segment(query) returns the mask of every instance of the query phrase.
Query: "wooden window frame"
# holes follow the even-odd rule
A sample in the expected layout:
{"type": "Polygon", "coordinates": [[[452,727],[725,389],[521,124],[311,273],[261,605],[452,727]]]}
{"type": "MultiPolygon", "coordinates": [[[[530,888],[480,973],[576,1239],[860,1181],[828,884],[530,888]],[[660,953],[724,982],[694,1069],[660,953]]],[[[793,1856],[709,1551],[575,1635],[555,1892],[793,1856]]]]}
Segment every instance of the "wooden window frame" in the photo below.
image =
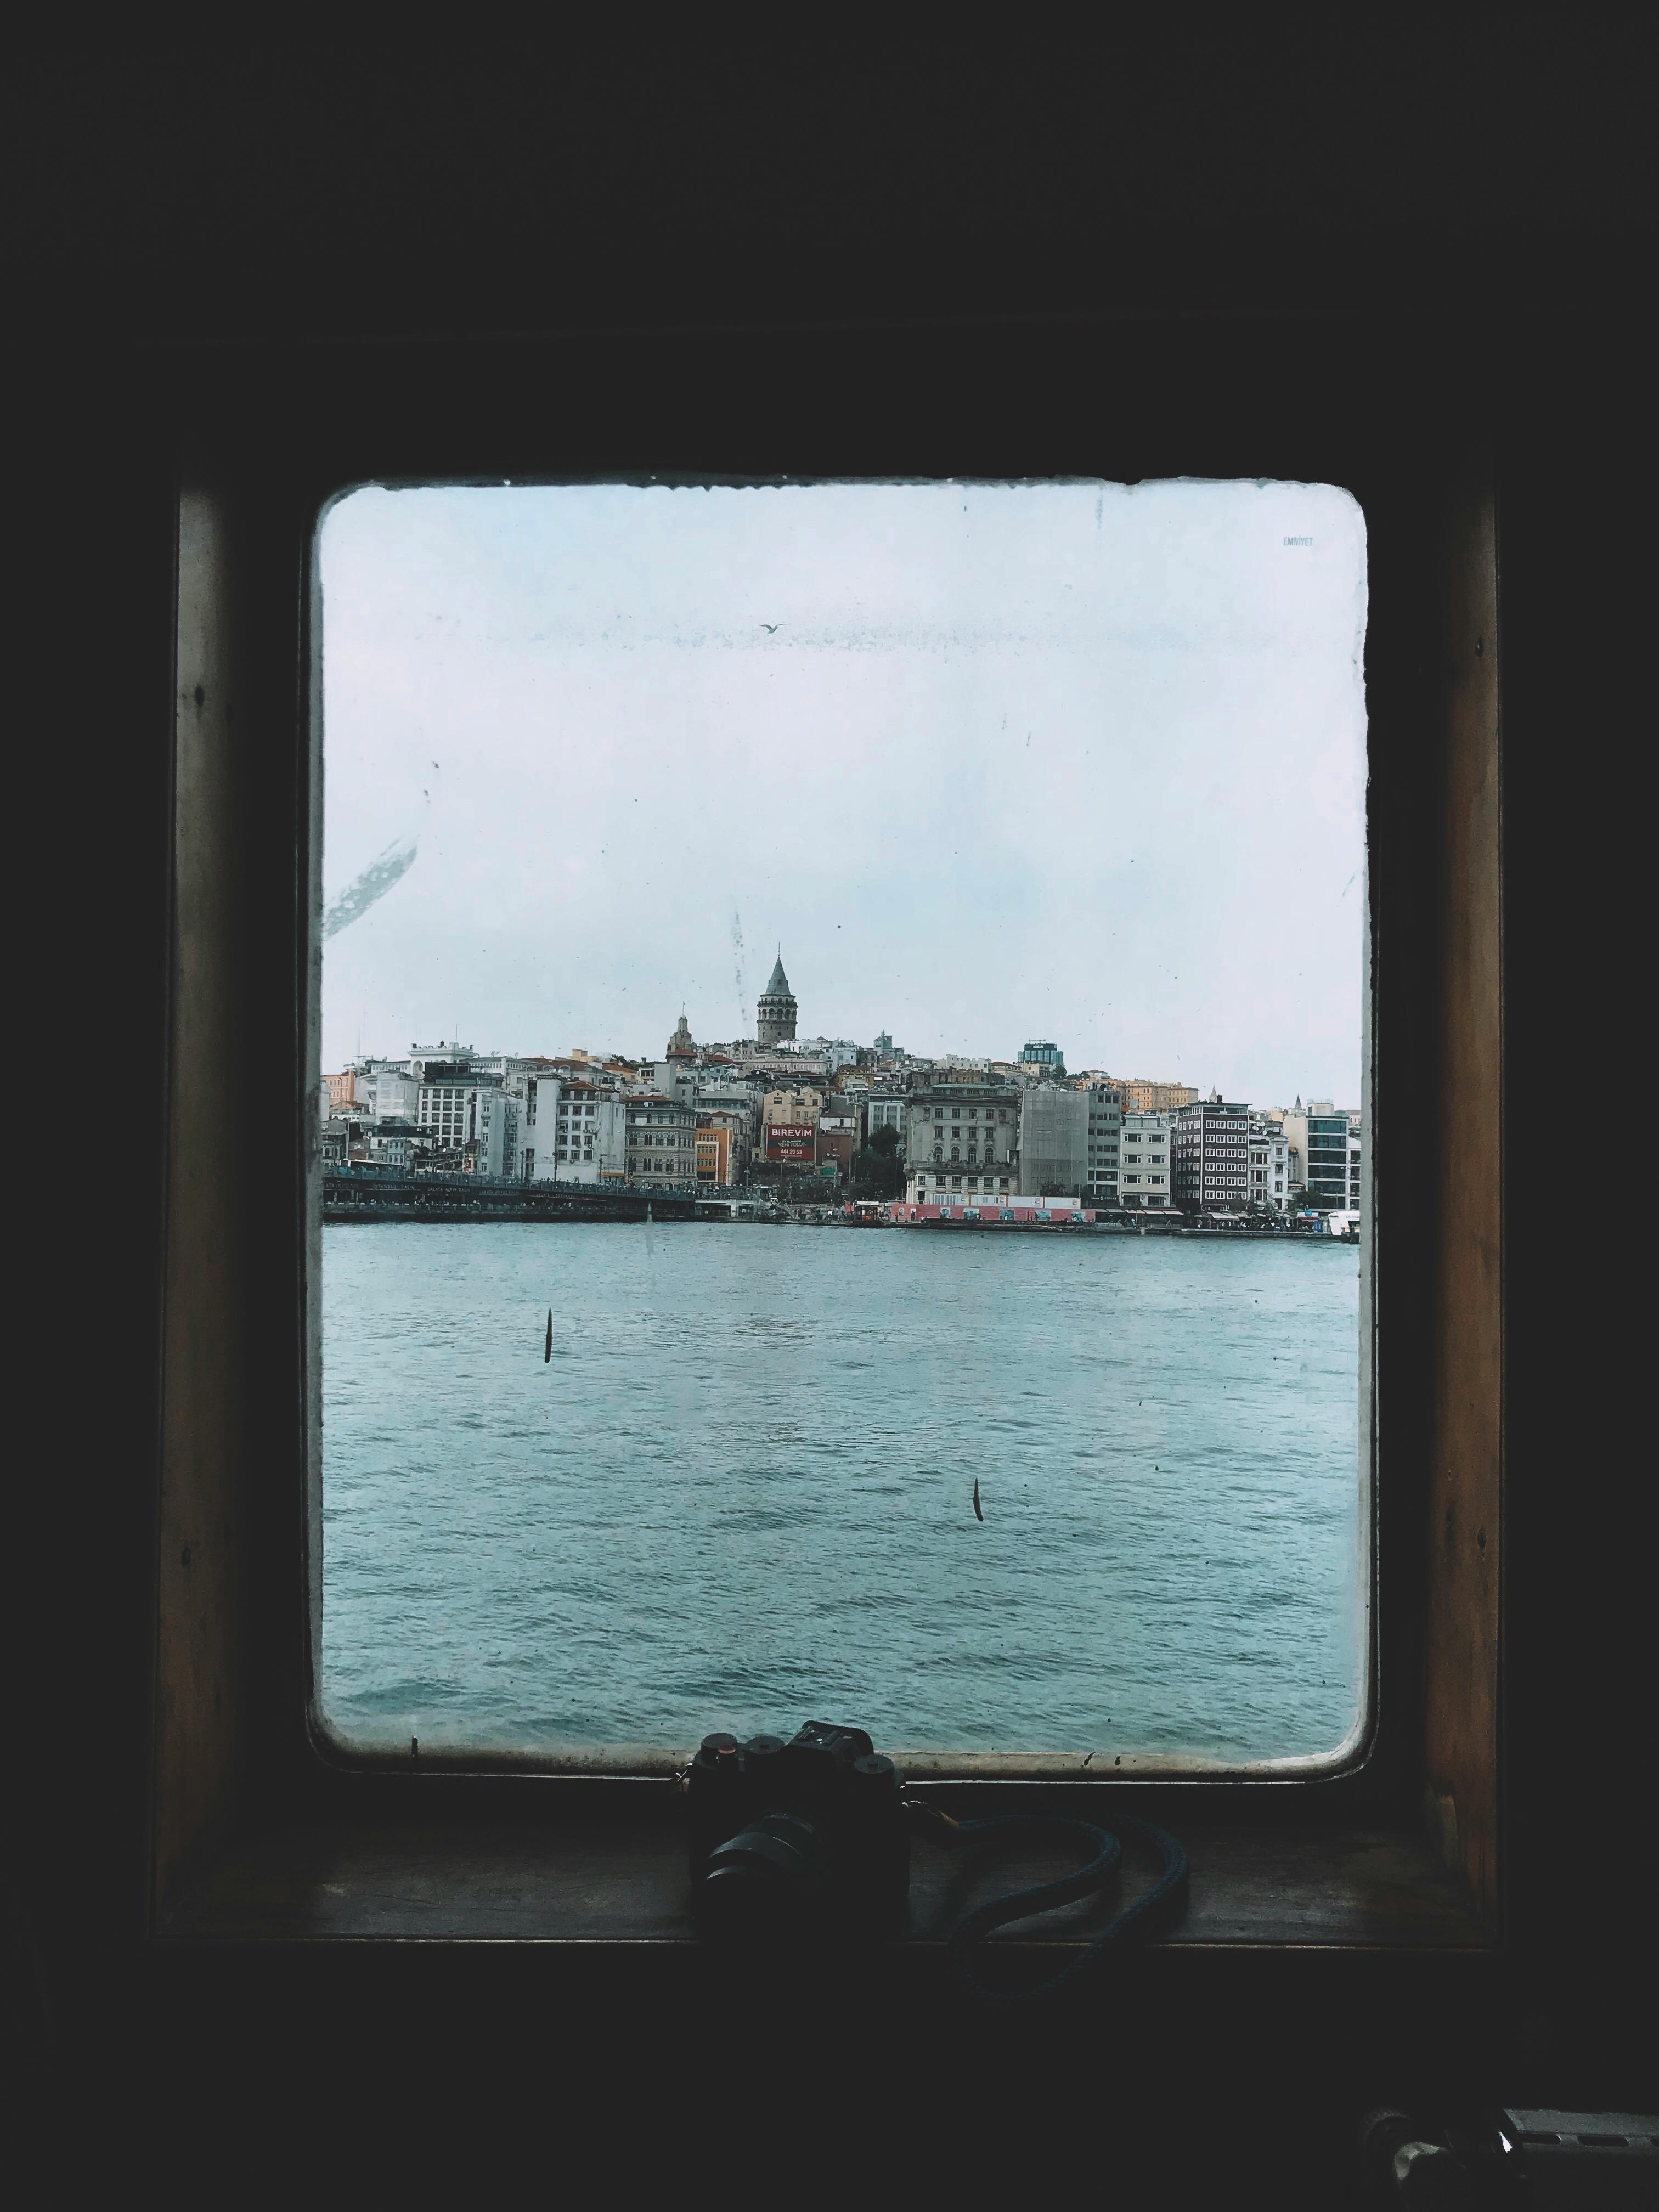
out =
{"type": "Polygon", "coordinates": [[[326,349],[227,357],[180,399],[173,840],[150,1914],[157,1939],[427,1933],[682,1944],[673,1799],[664,1778],[331,1759],[307,1730],[319,1500],[318,1380],[306,1343],[306,1287],[319,1265],[319,1212],[303,1171],[319,1073],[310,1015],[319,977],[313,527],[326,500],[350,483],[415,477],[489,482],[544,476],[1277,477],[1338,483],[1360,499],[1370,541],[1368,934],[1376,1016],[1366,1079],[1372,1142],[1372,1615],[1371,1732],[1345,1771],[1313,1776],[950,1781],[934,1792],[963,1811],[989,1801],[1139,1810],[1188,1835],[1198,1874],[1187,1943],[1491,1951],[1504,1934],[1498,1759],[1503,1438],[1502,910],[1497,491],[1475,359],[1419,356],[1362,318],[1119,322],[1106,317],[1038,327],[611,334],[554,341],[326,349]],[[246,1172],[247,1068],[270,1088],[266,1172],[246,1172]],[[525,1876],[526,1831],[536,1834],[540,1887],[525,1876]]]}

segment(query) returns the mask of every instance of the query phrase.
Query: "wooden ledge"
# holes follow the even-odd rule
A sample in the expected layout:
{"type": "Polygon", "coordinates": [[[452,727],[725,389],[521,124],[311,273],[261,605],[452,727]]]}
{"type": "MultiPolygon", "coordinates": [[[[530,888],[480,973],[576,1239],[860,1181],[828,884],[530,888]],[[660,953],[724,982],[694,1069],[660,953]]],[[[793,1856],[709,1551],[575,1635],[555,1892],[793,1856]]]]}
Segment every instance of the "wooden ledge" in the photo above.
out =
{"type": "MultiPolygon", "coordinates": [[[[683,1946],[693,1944],[682,1838],[677,1827],[577,1825],[560,1827],[390,1825],[290,1827],[243,1839],[169,1899],[156,1931],[163,1939],[226,1942],[362,1940],[683,1946]]],[[[1170,1942],[1180,1948],[1237,1946],[1444,1953],[1490,1948],[1457,1880],[1420,1838],[1381,1830],[1294,1831],[1234,1827],[1182,1830],[1193,1866],[1189,1911],[1170,1942]]],[[[974,1852],[955,1859],[920,1841],[912,1849],[911,1944],[937,1947],[967,1906],[1062,1868],[1051,1854],[974,1852]]],[[[1044,1917],[1023,1933],[1028,1944],[1075,1942],[1098,1925],[1117,1900],[1109,1894],[1044,1917]]],[[[1129,1866],[1121,1893],[1125,1899],[1150,1884],[1150,1873],[1129,1866]]]]}

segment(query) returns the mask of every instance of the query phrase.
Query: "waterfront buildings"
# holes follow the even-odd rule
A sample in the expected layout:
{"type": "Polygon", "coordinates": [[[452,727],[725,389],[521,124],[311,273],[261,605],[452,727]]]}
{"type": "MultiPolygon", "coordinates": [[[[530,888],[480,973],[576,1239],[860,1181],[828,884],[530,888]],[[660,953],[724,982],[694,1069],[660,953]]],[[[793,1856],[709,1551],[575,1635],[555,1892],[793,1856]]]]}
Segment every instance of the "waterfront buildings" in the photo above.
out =
{"type": "Polygon", "coordinates": [[[1173,1116],[1165,1111],[1125,1112],[1121,1133],[1120,1204],[1131,1208],[1169,1208],[1173,1203],[1170,1125],[1173,1116]]]}
{"type": "Polygon", "coordinates": [[[1249,1180],[1250,1111],[1247,1104],[1224,1102],[1218,1097],[1180,1109],[1172,1124],[1171,1164],[1176,1205],[1193,1211],[1243,1211],[1249,1204],[1249,1180]]]}
{"type": "Polygon", "coordinates": [[[908,1188],[929,1203],[1076,1192],[1093,1208],[1290,1212],[1303,1205],[1347,1219],[1362,1211],[1364,1167],[1360,1117],[1325,1100],[1267,1111],[1150,1079],[1116,1079],[1100,1068],[1068,1078],[1058,1044],[1031,1038],[1017,1062],[952,1054],[908,1059],[884,1034],[873,1046],[794,1037],[797,1007],[779,957],[763,997],[766,1040],[699,1047],[683,1012],[659,1060],[573,1049],[568,1056],[479,1054],[457,1044],[411,1048],[407,1060],[362,1059],[322,1080],[320,1143],[330,1164],[561,1181],[741,1188],[805,1174],[849,1182],[855,1155],[891,1130],[908,1188]]]}
{"type": "MultiPolygon", "coordinates": [[[[1058,1085],[1036,1084],[1024,1090],[1019,1108],[1019,1189],[1026,1195],[1083,1191],[1091,1188],[1090,1134],[1094,1093],[1058,1085]]],[[[1115,1141],[1118,1131],[1113,1127],[1112,1166],[1115,1171],[1115,1141]]]]}
{"type": "Polygon", "coordinates": [[[797,1036],[798,1002],[792,993],[781,963],[781,950],[774,969],[757,1006],[757,1043],[763,1049],[797,1036]]]}

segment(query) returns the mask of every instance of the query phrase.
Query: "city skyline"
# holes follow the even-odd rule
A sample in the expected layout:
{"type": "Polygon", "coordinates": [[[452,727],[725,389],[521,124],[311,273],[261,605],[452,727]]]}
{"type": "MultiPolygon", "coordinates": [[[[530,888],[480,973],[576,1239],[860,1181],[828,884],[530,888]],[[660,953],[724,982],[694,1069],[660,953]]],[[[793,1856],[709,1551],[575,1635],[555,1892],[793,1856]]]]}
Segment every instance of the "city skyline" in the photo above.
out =
{"type": "Polygon", "coordinates": [[[1014,1058],[1028,1036],[1058,1037],[1069,1065],[1152,1074],[1241,1097],[1359,1096],[1363,875],[1364,526],[1348,494],[1320,485],[843,486],[685,492],[613,486],[358,491],[335,506],[323,531],[326,806],[325,1064],[453,1031],[507,1051],[614,1050],[651,1056],[683,1008],[700,1041],[754,1036],[756,999],[781,944],[808,1034],[868,1040],[884,1029],[914,1053],[1014,1058]]]}

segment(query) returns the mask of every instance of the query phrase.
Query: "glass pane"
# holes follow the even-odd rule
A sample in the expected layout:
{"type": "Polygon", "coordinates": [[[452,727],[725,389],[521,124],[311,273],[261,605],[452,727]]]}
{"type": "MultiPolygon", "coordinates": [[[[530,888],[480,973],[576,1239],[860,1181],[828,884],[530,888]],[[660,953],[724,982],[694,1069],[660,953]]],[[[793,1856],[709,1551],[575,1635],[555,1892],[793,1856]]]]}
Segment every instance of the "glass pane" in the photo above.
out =
{"type": "Polygon", "coordinates": [[[319,529],[324,711],[322,1718],[351,1747],[637,1757],[829,1715],[901,1752],[1228,1763],[1334,1757],[1364,1723],[1367,1558],[1360,1318],[1365,1203],[1348,1188],[1364,1046],[1364,529],[1340,488],[1280,483],[363,487],[334,502],[319,529]],[[1000,1179],[994,1207],[937,1176],[946,1128],[1000,1179]],[[1251,1136],[1284,1146],[1266,1191],[1251,1175],[1251,1136]]]}

